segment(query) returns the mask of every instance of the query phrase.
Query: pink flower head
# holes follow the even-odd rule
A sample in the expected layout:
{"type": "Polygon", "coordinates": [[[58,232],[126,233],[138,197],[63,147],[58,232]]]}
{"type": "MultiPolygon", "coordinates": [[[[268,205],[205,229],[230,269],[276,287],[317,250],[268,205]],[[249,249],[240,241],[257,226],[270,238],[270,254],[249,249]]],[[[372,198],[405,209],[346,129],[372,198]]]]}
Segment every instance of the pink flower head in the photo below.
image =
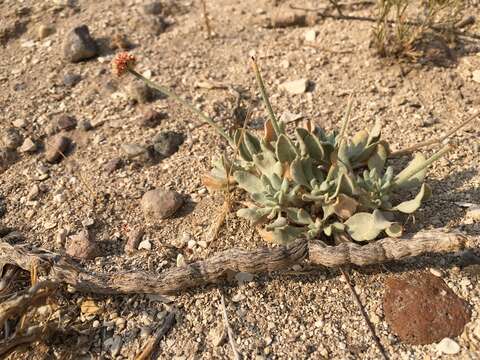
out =
{"type": "Polygon", "coordinates": [[[130,54],[127,52],[122,52],[117,54],[112,62],[112,70],[115,75],[120,76],[124,74],[127,70],[128,68],[132,68],[135,64],[136,60],[135,56],[130,54]]]}

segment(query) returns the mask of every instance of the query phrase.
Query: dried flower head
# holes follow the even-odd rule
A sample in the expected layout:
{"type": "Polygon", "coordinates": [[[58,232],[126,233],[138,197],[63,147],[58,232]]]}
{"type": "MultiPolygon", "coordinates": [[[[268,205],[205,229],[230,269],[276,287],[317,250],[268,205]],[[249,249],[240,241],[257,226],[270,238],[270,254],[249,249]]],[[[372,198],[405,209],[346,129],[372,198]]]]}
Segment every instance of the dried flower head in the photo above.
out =
{"type": "Polygon", "coordinates": [[[112,63],[112,70],[115,75],[120,76],[124,74],[128,68],[132,68],[135,64],[136,60],[135,56],[130,54],[127,52],[122,52],[117,54],[112,63]]]}

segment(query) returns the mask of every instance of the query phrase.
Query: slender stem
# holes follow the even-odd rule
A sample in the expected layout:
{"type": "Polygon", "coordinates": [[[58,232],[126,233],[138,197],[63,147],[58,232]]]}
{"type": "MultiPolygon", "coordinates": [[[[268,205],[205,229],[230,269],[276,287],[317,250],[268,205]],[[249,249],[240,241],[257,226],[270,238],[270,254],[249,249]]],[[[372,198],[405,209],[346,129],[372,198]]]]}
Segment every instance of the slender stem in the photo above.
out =
{"type": "Polygon", "coordinates": [[[233,146],[234,142],[232,138],[218,125],[208,116],[206,114],[199,110],[188,102],[166,88],[157,84],[143,76],[131,68],[126,69],[134,76],[144,82],[149,86],[169,97],[177,101],[189,109],[210,125],[215,128],[216,131],[229,142],[229,144],[233,146]]]}
{"type": "Polygon", "coordinates": [[[339,268],[346,281],[352,294],[357,305],[371,333],[373,339],[383,358],[383,359],[388,360],[389,358],[384,348],[375,332],[375,330],[361,301],[354,287],[351,282],[350,278],[347,271],[342,267],[339,268]]]}
{"type": "Polygon", "coordinates": [[[341,145],[342,145],[345,138],[345,136],[346,130],[350,121],[350,117],[353,101],[353,94],[351,94],[348,101],[347,110],[343,121],[341,130],[340,135],[339,133],[340,139],[338,145],[338,149],[340,149],[341,145]]]}
{"type": "Polygon", "coordinates": [[[401,177],[396,177],[393,182],[393,186],[397,185],[401,185],[405,181],[406,181],[416,174],[429,166],[454,148],[451,144],[448,144],[440,150],[429,158],[424,162],[413,168],[401,175],[401,177]]]}
{"type": "Polygon", "coordinates": [[[257,82],[259,86],[261,93],[262,97],[268,112],[274,129],[277,137],[283,133],[280,127],[277,119],[275,115],[268,96],[259,68],[254,57],[252,57],[252,65],[255,72],[257,82]]]}
{"type": "Polygon", "coordinates": [[[479,110],[460,124],[443,136],[439,138],[422,142],[410,147],[394,152],[389,155],[390,158],[400,156],[414,152],[420,148],[429,146],[441,143],[456,133],[476,118],[480,116],[480,111],[479,110]]]}

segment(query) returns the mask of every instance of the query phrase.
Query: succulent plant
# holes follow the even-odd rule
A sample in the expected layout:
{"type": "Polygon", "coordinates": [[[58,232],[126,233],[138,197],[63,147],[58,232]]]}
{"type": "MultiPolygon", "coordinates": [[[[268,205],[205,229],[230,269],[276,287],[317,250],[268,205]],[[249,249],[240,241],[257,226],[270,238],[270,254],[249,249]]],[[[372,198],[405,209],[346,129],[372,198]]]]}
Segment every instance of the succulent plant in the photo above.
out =
{"type": "Polygon", "coordinates": [[[213,160],[213,170],[203,178],[204,185],[214,189],[227,189],[236,186],[248,193],[251,200],[250,205],[237,211],[237,215],[252,222],[264,238],[277,243],[286,244],[297,238],[330,240],[335,243],[350,241],[364,242],[374,240],[383,232],[392,237],[400,237],[403,230],[401,223],[395,221],[395,214],[400,213],[413,214],[432,193],[424,181],[428,167],[452,148],[448,144],[428,159],[418,152],[405,169],[396,174],[388,162],[391,153],[387,142],[381,140],[381,122],[376,122],[372,129],[359,131],[349,140],[346,135],[351,107],[350,102],[341,130],[328,133],[308,121],[291,134],[287,133],[285,123],[278,121],[273,111],[261,75],[254,60],[253,65],[262,96],[270,117],[265,123],[262,136],[244,129],[238,129],[232,134],[228,134],[206,115],[163,87],[152,82],[133,70],[134,59],[119,56],[114,64],[116,70],[128,71],[154,88],[182,103],[215,128],[219,134],[225,138],[234,149],[237,156],[231,161],[224,155],[213,160]],[[416,190],[417,194],[414,198],[406,201],[399,201],[402,190],[416,190]]]}

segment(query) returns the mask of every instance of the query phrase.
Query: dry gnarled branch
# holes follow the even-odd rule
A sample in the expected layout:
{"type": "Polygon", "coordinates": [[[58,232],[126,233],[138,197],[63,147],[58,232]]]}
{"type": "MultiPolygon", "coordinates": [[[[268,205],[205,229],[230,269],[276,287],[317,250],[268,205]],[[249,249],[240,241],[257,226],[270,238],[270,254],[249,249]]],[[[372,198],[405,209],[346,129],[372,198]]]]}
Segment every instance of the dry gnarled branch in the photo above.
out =
{"type": "Polygon", "coordinates": [[[0,243],[0,263],[8,263],[16,265],[28,271],[33,263],[46,274],[48,279],[73,286],[77,291],[104,294],[136,293],[159,294],[170,294],[194,287],[220,282],[235,272],[262,273],[285,269],[308,258],[312,264],[333,267],[351,264],[361,266],[406,258],[423,254],[454,251],[464,248],[469,237],[460,234],[437,231],[422,231],[410,238],[387,238],[362,246],[352,243],[347,243],[336,246],[327,246],[320,242],[308,242],[304,240],[297,240],[287,247],[261,248],[252,250],[230,249],[219,253],[205,260],[179,267],[169,269],[158,275],[140,271],[119,273],[113,275],[89,273],[70,259],[59,255],[39,250],[29,250],[24,246],[12,245],[0,243]]]}

